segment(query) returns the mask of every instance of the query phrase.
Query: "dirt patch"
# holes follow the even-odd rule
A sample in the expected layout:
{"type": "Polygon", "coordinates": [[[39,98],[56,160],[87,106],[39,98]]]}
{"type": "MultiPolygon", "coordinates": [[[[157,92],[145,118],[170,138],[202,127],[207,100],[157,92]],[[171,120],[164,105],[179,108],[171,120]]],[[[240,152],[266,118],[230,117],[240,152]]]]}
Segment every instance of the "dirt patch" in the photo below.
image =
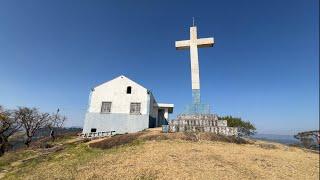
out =
{"type": "Polygon", "coordinates": [[[43,154],[48,154],[60,151],[64,149],[64,146],[62,145],[57,145],[49,148],[39,149],[39,153],[40,152],[43,154]]]}
{"type": "Polygon", "coordinates": [[[7,173],[4,173],[0,172],[0,179],[4,178],[6,174],[7,173]]]}
{"type": "Polygon", "coordinates": [[[259,148],[260,147],[264,149],[276,149],[277,148],[276,145],[272,144],[259,144],[259,148]]]}
{"type": "Polygon", "coordinates": [[[141,132],[137,132],[139,133],[136,133],[120,135],[113,136],[112,138],[108,138],[103,140],[92,143],[89,144],[89,147],[105,149],[107,149],[118,146],[131,143],[136,140],[138,139],[138,137],[145,133],[141,132]]]}

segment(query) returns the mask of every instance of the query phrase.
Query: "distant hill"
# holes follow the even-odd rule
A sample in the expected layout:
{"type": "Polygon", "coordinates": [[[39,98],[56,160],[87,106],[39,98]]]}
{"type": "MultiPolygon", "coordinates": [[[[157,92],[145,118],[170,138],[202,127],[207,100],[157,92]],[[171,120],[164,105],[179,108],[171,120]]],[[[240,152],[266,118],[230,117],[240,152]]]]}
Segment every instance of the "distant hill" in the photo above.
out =
{"type": "Polygon", "coordinates": [[[299,140],[295,139],[293,135],[284,135],[268,134],[255,134],[255,135],[251,137],[254,139],[264,140],[267,141],[276,142],[284,144],[295,144],[300,143],[299,140]]]}
{"type": "MultiPolygon", "coordinates": [[[[64,128],[57,128],[55,129],[55,133],[56,135],[63,134],[67,134],[74,133],[74,134],[82,132],[82,128],[76,127],[68,127],[64,128]]],[[[50,134],[50,129],[48,128],[44,128],[40,129],[35,135],[35,139],[36,137],[37,139],[43,137],[49,136],[50,134]]]]}

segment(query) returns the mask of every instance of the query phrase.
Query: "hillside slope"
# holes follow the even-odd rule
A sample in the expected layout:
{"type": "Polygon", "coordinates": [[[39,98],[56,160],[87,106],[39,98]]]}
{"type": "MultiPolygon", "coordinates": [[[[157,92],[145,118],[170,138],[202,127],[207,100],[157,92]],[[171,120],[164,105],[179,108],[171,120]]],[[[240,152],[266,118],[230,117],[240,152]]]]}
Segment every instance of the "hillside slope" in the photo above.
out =
{"type": "MultiPolygon", "coordinates": [[[[4,179],[122,179],[319,179],[319,154],[298,148],[285,146],[280,144],[258,141],[253,142],[249,144],[238,144],[219,141],[201,140],[196,142],[183,138],[176,138],[186,136],[182,134],[175,134],[163,135],[157,130],[153,130],[145,132],[123,145],[106,149],[92,148],[95,144],[111,143],[116,144],[120,142],[121,136],[117,136],[103,140],[96,140],[88,143],[82,142],[73,137],[61,140],[55,144],[55,150],[26,150],[15,152],[11,152],[0,158],[0,176],[4,179]]],[[[127,135],[126,138],[131,137],[131,135],[127,135]]]]}

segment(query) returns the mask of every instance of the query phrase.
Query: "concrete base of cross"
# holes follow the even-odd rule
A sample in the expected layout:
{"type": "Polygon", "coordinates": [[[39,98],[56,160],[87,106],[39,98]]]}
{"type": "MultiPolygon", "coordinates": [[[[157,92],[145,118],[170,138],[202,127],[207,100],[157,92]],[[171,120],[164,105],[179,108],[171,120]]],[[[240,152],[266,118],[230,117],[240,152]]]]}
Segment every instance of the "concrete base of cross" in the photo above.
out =
{"type": "Polygon", "coordinates": [[[208,132],[229,136],[237,136],[238,134],[238,129],[235,127],[228,127],[227,124],[227,120],[218,120],[218,119],[217,115],[213,114],[201,114],[195,115],[197,114],[189,115],[183,114],[176,117],[178,118],[174,120],[169,123],[169,132],[208,132]]]}

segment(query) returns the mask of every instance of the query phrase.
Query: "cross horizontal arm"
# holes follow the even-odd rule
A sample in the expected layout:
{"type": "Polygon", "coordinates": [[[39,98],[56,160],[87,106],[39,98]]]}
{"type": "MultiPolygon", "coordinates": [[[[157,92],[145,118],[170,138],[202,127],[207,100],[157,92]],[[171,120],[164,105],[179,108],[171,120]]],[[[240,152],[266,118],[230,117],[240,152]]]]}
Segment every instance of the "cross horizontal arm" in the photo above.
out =
{"type": "Polygon", "coordinates": [[[199,48],[204,47],[212,47],[214,43],[214,39],[212,38],[200,38],[202,39],[197,39],[197,45],[199,48]]]}
{"type": "Polygon", "coordinates": [[[180,41],[176,41],[175,44],[176,49],[179,50],[188,49],[190,46],[190,40],[184,40],[180,41]]]}

